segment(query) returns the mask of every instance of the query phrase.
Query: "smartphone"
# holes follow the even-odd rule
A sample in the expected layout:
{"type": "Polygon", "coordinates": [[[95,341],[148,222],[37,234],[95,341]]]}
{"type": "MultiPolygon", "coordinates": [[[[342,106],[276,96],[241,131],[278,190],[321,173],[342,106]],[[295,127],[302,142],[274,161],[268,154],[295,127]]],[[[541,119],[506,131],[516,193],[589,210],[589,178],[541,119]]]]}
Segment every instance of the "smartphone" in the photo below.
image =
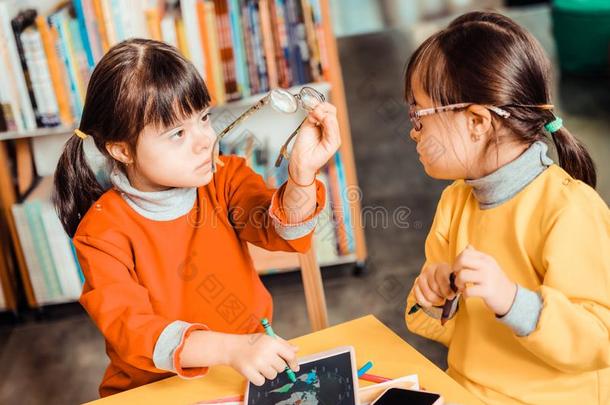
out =
{"type": "Polygon", "coordinates": [[[381,396],[371,403],[371,405],[442,405],[444,401],[439,394],[422,391],[396,388],[388,388],[381,396]]]}

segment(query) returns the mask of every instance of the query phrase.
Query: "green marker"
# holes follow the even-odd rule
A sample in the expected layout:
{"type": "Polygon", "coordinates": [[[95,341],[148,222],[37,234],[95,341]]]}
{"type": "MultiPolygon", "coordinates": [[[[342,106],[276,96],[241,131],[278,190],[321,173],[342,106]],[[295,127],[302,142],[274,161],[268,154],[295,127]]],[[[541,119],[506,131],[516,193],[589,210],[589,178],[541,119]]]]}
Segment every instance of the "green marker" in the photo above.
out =
{"type": "MultiPolygon", "coordinates": [[[[265,331],[266,334],[271,337],[276,338],[276,336],[270,324],[266,318],[263,318],[261,321],[262,326],[264,327],[265,331]]],[[[287,365],[286,370],[285,370],[291,382],[294,383],[296,382],[296,376],[292,369],[290,369],[287,365]]]]}
{"type": "Polygon", "coordinates": [[[412,306],[408,313],[408,315],[411,315],[415,313],[419,310],[421,309],[421,307],[420,305],[416,303],[416,304],[412,306]]]}

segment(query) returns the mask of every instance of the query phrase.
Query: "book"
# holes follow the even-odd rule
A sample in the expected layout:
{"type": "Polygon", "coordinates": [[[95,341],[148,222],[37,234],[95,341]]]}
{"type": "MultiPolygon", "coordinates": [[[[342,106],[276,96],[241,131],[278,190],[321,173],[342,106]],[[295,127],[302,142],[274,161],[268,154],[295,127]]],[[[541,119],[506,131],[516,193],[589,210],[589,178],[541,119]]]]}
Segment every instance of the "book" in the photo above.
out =
{"type": "Polygon", "coordinates": [[[293,73],[290,67],[290,50],[285,13],[285,0],[270,0],[271,18],[272,24],[276,29],[274,33],[274,40],[276,51],[276,61],[278,66],[279,82],[279,86],[283,88],[289,88],[293,83],[293,73]]]}
{"type": "Polygon", "coordinates": [[[111,7],[111,0],[98,0],[100,4],[99,5],[99,9],[100,9],[97,13],[101,12],[103,24],[102,24],[105,29],[101,29],[106,32],[105,33],[106,42],[108,47],[107,49],[112,46],[118,42],[117,35],[117,31],[115,25],[113,13],[111,7]]]}
{"type": "Polygon", "coordinates": [[[74,49],[69,40],[70,36],[66,19],[70,18],[66,9],[64,8],[52,14],[48,18],[49,22],[57,34],[56,49],[60,60],[65,68],[70,96],[70,102],[72,110],[72,114],[76,119],[80,118],[81,113],[84,101],[84,96],[80,76],[79,69],[76,65],[77,61],[74,56],[74,49]]]}
{"type": "Polygon", "coordinates": [[[38,304],[42,305],[50,301],[51,297],[47,287],[44,272],[35,252],[34,241],[30,228],[24,206],[20,204],[16,204],[12,206],[12,212],[20,244],[23,252],[35,298],[38,304]]]}
{"type": "Polygon", "coordinates": [[[19,111],[18,98],[18,92],[13,79],[8,58],[8,52],[7,45],[0,37],[0,118],[2,121],[0,124],[0,132],[5,131],[17,131],[18,129],[15,113],[19,111]]]}
{"type": "Polygon", "coordinates": [[[250,84],[248,74],[248,67],[246,57],[243,32],[240,17],[240,9],[238,0],[227,0],[228,6],[228,14],[231,40],[234,53],[234,59],[236,75],[237,86],[241,97],[247,97],[251,95],[250,84]]]}
{"type": "Polygon", "coordinates": [[[272,25],[269,0],[259,0],[259,11],[265,59],[266,66],[268,75],[269,87],[271,89],[277,88],[279,85],[278,70],[276,57],[274,48],[275,44],[273,33],[273,27],[272,25]]]}
{"type": "Polygon", "coordinates": [[[151,40],[152,39],[160,41],[162,40],[161,23],[161,19],[162,19],[160,11],[154,4],[147,4],[144,10],[146,21],[146,23],[151,40]]]}
{"type": "Polygon", "coordinates": [[[236,70],[234,59],[234,54],[231,37],[231,25],[226,0],[214,0],[214,8],[216,15],[217,29],[221,63],[222,64],[226,98],[228,102],[240,98],[240,93],[237,85],[236,70]]]}
{"type": "Polygon", "coordinates": [[[77,19],[78,27],[78,31],[84,48],[88,66],[92,69],[95,63],[95,60],[92,47],[91,45],[90,36],[95,35],[95,31],[90,22],[88,27],[85,15],[84,5],[83,3],[87,0],[73,0],[72,2],[75,12],[77,19]]]}
{"type": "Polygon", "coordinates": [[[204,80],[207,79],[205,66],[205,62],[200,30],[196,4],[197,0],[181,0],[180,3],[181,12],[184,23],[188,47],[191,61],[204,80]]]}
{"type": "Polygon", "coordinates": [[[346,224],[346,212],[349,208],[344,205],[344,201],[341,195],[345,189],[341,188],[341,184],[337,166],[337,162],[335,158],[327,164],[327,170],[330,184],[332,184],[329,195],[331,201],[333,214],[333,221],[335,225],[336,235],[338,250],[341,255],[349,254],[348,230],[346,224]]]}
{"type": "MultiPolygon", "coordinates": [[[[322,265],[335,262],[339,257],[337,247],[337,242],[335,228],[333,221],[333,214],[330,200],[328,197],[324,209],[319,213],[318,222],[314,234],[313,240],[314,248],[319,264],[322,265]]],[[[322,172],[316,177],[324,184],[327,191],[332,187],[326,174],[322,172]]]]}
{"type": "Polygon", "coordinates": [[[53,86],[41,35],[35,27],[31,26],[24,30],[20,35],[22,46],[29,74],[30,82],[38,107],[38,114],[41,126],[46,127],[51,127],[60,125],[59,109],[55,92],[53,86]]]}
{"type": "Polygon", "coordinates": [[[44,278],[49,294],[47,303],[52,303],[61,302],[64,293],[52,257],[50,244],[45,231],[42,221],[42,202],[37,199],[32,199],[27,201],[24,205],[25,212],[32,237],[34,246],[34,252],[29,252],[29,254],[34,254],[37,256],[41,266],[44,278]]]}
{"type": "Polygon", "coordinates": [[[57,36],[57,31],[51,29],[43,17],[39,15],[36,19],[36,26],[40,35],[46,57],[48,69],[50,76],[51,85],[53,86],[54,95],[57,103],[59,116],[62,123],[67,126],[72,124],[74,120],[71,110],[69,95],[69,90],[67,86],[67,78],[65,70],[65,66],[61,64],[56,46],[57,36]]]}
{"type": "Polygon", "coordinates": [[[100,7],[99,1],[97,5],[95,0],[82,0],[83,15],[85,23],[85,34],[88,38],[89,44],[93,58],[93,66],[99,62],[105,52],[103,42],[101,31],[101,27],[103,20],[103,16],[100,15],[99,20],[97,14],[96,7],[100,7]]]}
{"type": "Polygon", "coordinates": [[[11,25],[13,32],[14,41],[18,55],[30,104],[34,114],[36,125],[36,127],[45,127],[38,107],[39,100],[36,99],[31,79],[31,73],[28,68],[26,56],[21,37],[22,32],[34,23],[37,13],[35,9],[28,9],[18,13],[11,21],[11,25]]]}
{"type": "Polygon", "coordinates": [[[258,0],[251,0],[249,9],[250,13],[251,26],[253,42],[253,50],[255,62],[255,67],[259,82],[259,92],[265,92],[269,91],[269,82],[268,78],[267,65],[265,60],[265,56],[263,40],[263,36],[261,28],[261,23],[258,0]]]}
{"type": "Polygon", "coordinates": [[[220,51],[218,45],[218,41],[216,21],[216,15],[213,2],[204,0],[197,0],[196,6],[201,40],[203,48],[205,65],[205,78],[206,84],[214,104],[224,104],[226,100],[220,57],[220,51]]]}
{"type": "Polygon", "coordinates": [[[73,301],[79,298],[84,280],[75,253],[72,243],[63,228],[50,198],[53,182],[52,176],[42,177],[40,182],[23,203],[15,204],[11,207],[17,230],[18,235],[24,255],[35,297],[39,305],[52,304],[73,301]]]}
{"type": "Polygon", "coordinates": [[[31,104],[23,70],[21,66],[21,60],[17,48],[10,18],[11,12],[10,2],[6,1],[0,1],[0,42],[5,43],[8,62],[5,69],[9,70],[9,76],[15,85],[16,93],[18,104],[15,105],[19,108],[13,108],[17,129],[19,131],[32,130],[37,128],[36,120],[33,109],[31,104]]]}
{"type": "Polygon", "coordinates": [[[54,264],[54,268],[57,273],[62,292],[62,298],[69,300],[77,300],[80,296],[82,289],[82,285],[79,274],[73,254],[70,240],[63,228],[56,212],[50,201],[46,201],[41,206],[41,218],[46,236],[49,243],[51,255],[54,264]]]}
{"type": "Polygon", "coordinates": [[[176,22],[175,18],[174,13],[168,11],[161,20],[161,32],[162,40],[168,44],[178,48],[178,39],[176,29],[176,22]]]}

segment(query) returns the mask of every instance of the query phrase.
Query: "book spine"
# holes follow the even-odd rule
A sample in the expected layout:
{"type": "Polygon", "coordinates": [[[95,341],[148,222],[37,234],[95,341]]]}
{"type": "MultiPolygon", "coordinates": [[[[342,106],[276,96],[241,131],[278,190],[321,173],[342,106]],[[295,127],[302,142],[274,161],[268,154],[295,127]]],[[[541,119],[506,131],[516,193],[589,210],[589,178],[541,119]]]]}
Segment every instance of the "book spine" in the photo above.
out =
{"type": "Polygon", "coordinates": [[[93,0],[82,0],[84,18],[86,26],[85,35],[87,36],[94,63],[89,67],[92,69],[102,57],[104,53],[102,47],[101,35],[99,26],[102,21],[97,19],[94,7],[93,0]]]}
{"type": "Polygon", "coordinates": [[[210,63],[216,85],[217,99],[217,104],[224,104],[226,101],[226,95],[224,83],[224,79],[219,46],[218,29],[216,22],[216,15],[214,2],[209,1],[205,1],[206,30],[209,36],[210,56],[210,63]]]}
{"type": "Polygon", "coordinates": [[[317,82],[322,80],[322,74],[319,49],[317,41],[316,31],[314,22],[312,4],[311,6],[310,0],[301,0],[304,24],[306,33],[306,38],[310,56],[309,63],[312,80],[317,82]]]}
{"type": "Polygon", "coordinates": [[[112,10],[111,0],[100,0],[101,4],[101,8],[103,15],[103,24],[106,28],[107,38],[108,42],[108,46],[111,47],[119,42],[116,25],[114,20],[114,16],[112,10]]]}
{"type": "Polygon", "coordinates": [[[82,104],[84,102],[88,78],[90,72],[80,38],[77,21],[73,19],[67,14],[64,22],[66,25],[68,52],[72,61],[77,81],[77,87],[82,104]]]}
{"type": "Polygon", "coordinates": [[[83,7],[83,0],[72,0],[72,2],[76,16],[76,19],[78,27],[77,31],[80,37],[84,50],[86,56],[87,64],[90,69],[93,69],[95,62],[94,56],[89,39],[87,23],[85,17],[85,13],[83,7]]]}
{"type": "Polygon", "coordinates": [[[254,53],[256,61],[257,74],[260,81],[260,92],[265,92],[269,90],[269,82],[266,62],[265,59],[264,45],[262,35],[260,14],[259,13],[259,6],[258,1],[252,1],[251,14],[253,31],[254,53]]]}
{"type": "Polygon", "coordinates": [[[241,28],[240,11],[238,0],[228,0],[229,23],[233,49],[234,50],[236,77],[239,91],[242,97],[247,97],[251,95],[250,85],[248,77],[247,64],[243,37],[243,33],[241,28]]]}
{"type": "Polygon", "coordinates": [[[24,256],[28,272],[29,278],[33,288],[36,301],[41,305],[47,303],[51,298],[46,284],[45,277],[34,246],[34,242],[24,205],[22,204],[14,204],[12,207],[12,212],[17,230],[18,237],[24,256]]]}
{"type": "Polygon", "coordinates": [[[253,38],[254,32],[253,27],[253,23],[251,19],[251,6],[252,2],[247,2],[242,0],[241,10],[242,10],[241,14],[242,24],[245,33],[244,38],[246,53],[246,65],[250,82],[252,93],[257,94],[260,92],[260,82],[256,65],[254,43],[253,38]]]}
{"type": "Polygon", "coordinates": [[[271,89],[279,87],[278,69],[275,54],[275,48],[272,24],[271,21],[269,0],[260,0],[258,9],[260,17],[264,51],[266,67],[268,74],[269,88],[271,89]]]}
{"type": "Polygon", "coordinates": [[[41,218],[46,237],[49,244],[51,256],[60,284],[63,293],[62,298],[69,300],[75,300],[79,298],[82,288],[78,275],[77,269],[73,259],[73,255],[70,246],[69,239],[65,232],[53,207],[50,202],[41,203],[41,218]]]}
{"type": "Polygon", "coordinates": [[[21,40],[28,69],[30,73],[30,80],[33,92],[37,101],[41,126],[46,127],[51,127],[60,125],[59,110],[55,93],[53,88],[46,58],[40,34],[36,29],[30,27],[21,34],[21,40]]]}
{"type": "Polygon", "coordinates": [[[284,73],[284,81],[280,80],[280,87],[287,88],[295,84],[294,71],[292,70],[290,61],[291,57],[288,28],[286,16],[286,11],[285,0],[275,0],[273,9],[275,17],[275,24],[279,46],[278,47],[278,56],[277,54],[278,65],[281,66],[284,73]]]}
{"type": "Polygon", "coordinates": [[[173,14],[169,13],[162,18],[161,23],[161,28],[162,38],[164,42],[177,48],[178,48],[178,41],[177,37],[176,28],[175,18],[173,14]]]}
{"type": "Polygon", "coordinates": [[[19,131],[18,119],[19,107],[18,102],[19,98],[18,93],[13,76],[11,72],[11,64],[10,66],[8,51],[6,42],[2,39],[2,29],[0,26],[0,102],[2,111],[1,111],[3,119],[3,131],[19,131]]]}
{"type": "Polygon", "coordinates": [[[33,107],[31,103],[24,72],[21,66],[21,61],[17,47],[15,37],[9,15],[9,7],[7,2],[0,2],[0,31],[2,31],[2,38],[0,38],[6,45],[8,53],[8,59],[10,64],[9,68],[16,85],[18,96],[18,100],[19,109],[15,112],[18,116],[17,123],[19,131],[37,129],[36,118],[33,107]]]}
{"type": "Polygon", "coordinates": [[[217,19],[219,47],[223,70],[226,97],[228,101],[234,100],[240,98],[240,93],[237,84],[234,57],[234,53],[231,41],[231,30],[227,4],[225,0],[215,0],[214,2],[217,19]]]}
{"type": "Polygon", "coordinates": [[[118,43],[128,38],[127,37],[122,21],[123,19],[123,8],[120,0],[109,0],[109,7],[110,17],[112,21],[112,25],[114,29],[115,39],[116,43],[118,43]]]}
{"type": "Polygon", "coordinates": [[[56,35],[55,47],[58,55],[62,63],[64,76],[67,80],[68,85],[72,111],[72,115],[75,119],[79,119],[82,109],[82,102],[77,85],[76,72],[72,65],[71,59],[68,50],[68,46],[65,33],[65,28],[63,22],[63,17],[62,12],[49,16],[49,20],[56,35]]]}
{"type": "Polygon", "coordinates": [[[182,17],[184,22],[188,40],[187,43],[192,62],[204,80],[206,80],[205,59],[204,61],[203,46],[201,40],[200,30],[197,12],[196,0],[181,0],[180,3],[182,17]]]}
{"type": "Polygon", "coordinates": [[[56,48],[55,49],[56,34],[56,30],[51,30],[42,16],[38,16],[36,20],[36,25],[40,34],[47,62],[48,68],[55,97],[58,107],[60,119],[64,125],[70,125],[74,120],[71,113],[66,77],[59,60],[56,48]]]}

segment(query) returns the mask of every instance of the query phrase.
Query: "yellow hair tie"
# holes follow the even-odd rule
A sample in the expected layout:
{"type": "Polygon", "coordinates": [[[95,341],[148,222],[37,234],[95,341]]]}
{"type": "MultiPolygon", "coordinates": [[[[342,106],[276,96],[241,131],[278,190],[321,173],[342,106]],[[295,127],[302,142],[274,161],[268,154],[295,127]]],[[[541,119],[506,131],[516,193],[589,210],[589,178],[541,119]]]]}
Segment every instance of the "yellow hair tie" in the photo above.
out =
{"type": "Polygon", "coordinates": [[[76,129],[74,131],[75,135],[84,140],[85,139],[86,139],[88,135],[81,131],[82,130],[76,129]]]}

